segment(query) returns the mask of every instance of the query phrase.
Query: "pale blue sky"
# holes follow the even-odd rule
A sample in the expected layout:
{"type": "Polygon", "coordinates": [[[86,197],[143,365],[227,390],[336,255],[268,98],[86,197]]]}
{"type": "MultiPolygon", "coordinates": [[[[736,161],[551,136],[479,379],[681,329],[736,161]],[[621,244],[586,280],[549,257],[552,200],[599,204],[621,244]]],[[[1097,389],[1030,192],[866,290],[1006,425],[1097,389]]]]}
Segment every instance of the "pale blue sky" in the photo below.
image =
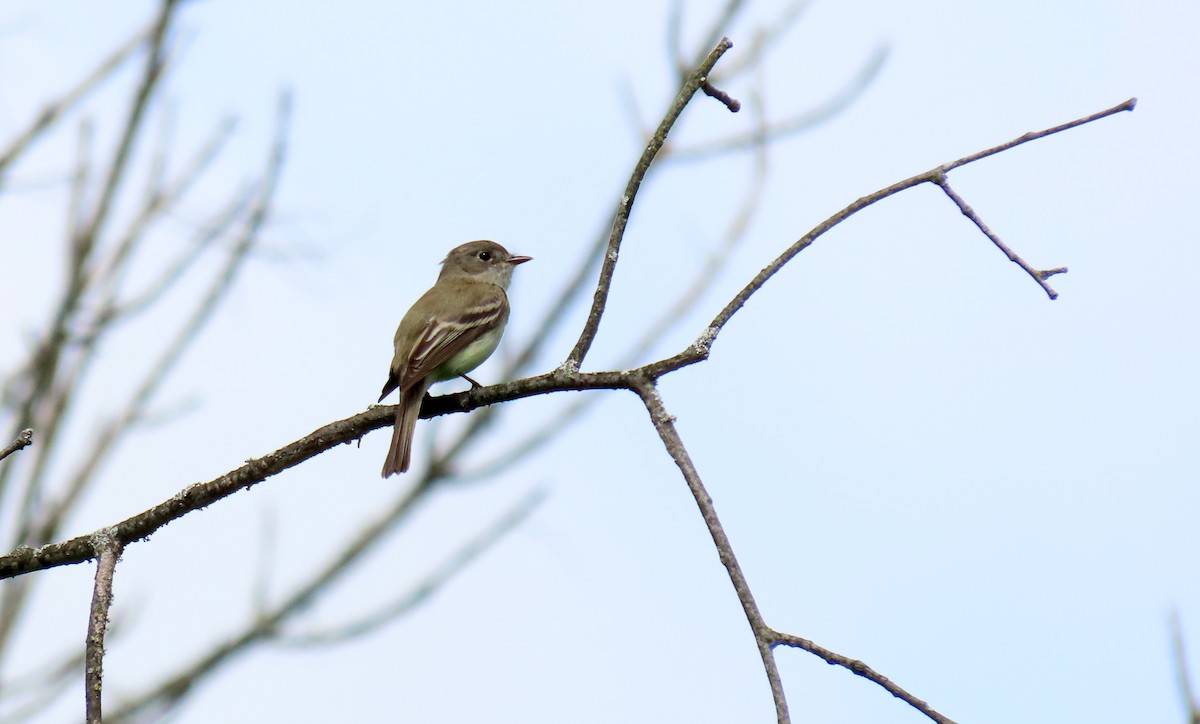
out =
{"type": "MultiPolygon", "coordinates": [[[[881,44],[891,51],[877,82],[837,121],[777,147],[759,216],[716,287],[655,353],[674,353],[767,261],[820,220],[865,193],[976,150],[1138,97],[1138,109],[955,171],[950,181],[1005,240],[1037,267],[1069,266],[1053,303],[932,188],[914,189],[865,211],[807,249],[728,325],[708,362],[665,379],[661,390],[706,482],[769,623],[867,663],[961,723],[1180,721],[1165,619],[1178,606],[1200,671],[1199,495],[1196,457],[1200,222],[1196,222],[1198,7],[1188,2],[817,2],[764,66],[768,113],[778,118],[809,107],[837,87],[881,44]]],[[[257,263],[170,389],[171,400],[199,399],[193,415],[132,439],[70,530],[80,534],[120,519],[371,404],[387,372],[393,328],[453,244],[487,236],[537,260],[517,271],[509,341],[527,338],[538,310],[606,219],[640,149],[621,87],[627,84],[650,126],[676,91],[664,51],[665,2],[417,4],[207,1],[182,13],[185,53],[172,83],[184,143],[194,143],[227,111],[243,116],[235,149],[210,193],[234,187],[256,166],[280,86],[296,93],[291,154],[268,244],[280,257],[257,263]]],[[[551,494],[533,518],[413,615],[366,640],[318,651],[260,650],[228,667],[193,698],[178,722],[768,722],[774,711],[752,638],[690,496],[632,394],[606,393],[601,405],[551,447],[494,482],[449,490],[424,505],[417,520],[305,619],[330,624],[402,591],[534,485],[551,494]]],[[[116,576],[117,603],[137,618],[107,660],[109,693],[127,692],[252,615],[252,584],[265,518],[277,528],[276,594],[324,560],[339,538],[371,518],[404,482],[377,478],[388,436],[376,433],[170,526],[127,552],[116,576]]],[[[628,231],[608,316],[586,367],[604,369],[714,247],[749,178],[747,158],[670,168],[643,190],[628,231]]],[[[151,3],[22,2],[0,11],[0,139],[21,126],[41,104],[147,16],[151,3]]],[[[7,366],[57,283],[58,236],[45,237],[45,218],[62,210],[31,192],[0,203],[6,283],[0,289],[0,365],[7,366]]],[[[917,722],[925,719],[872,684],[796,650],[778,652],[795,722],[917,722]]],[[[49,572],[22,636],[30,660],[83,640],[91,567],[49,572]]],[[[679,145],[752,129],[753,119],[697,98],[676,131],[679,145]]],[[[538,427],[566,402],[563,396],[507,404],[503,424],[513,437],[538,427]]],[[[68,168],[71,156],[48,145],[12,182],[30,188],[68,168]]],[[[730,34],[737,54],[782,3],[754,1],[730,34]]],[[[719,2],[688,3],[686,28],[692,45],[719,2]]],[[[75,690],[45,722],[78,720],[83,696],[75,690]]],[[[117,391],[132,361],[112,358],[99,370],[117,391]]],[[[549,369],[566,355],[583,312],[542,363],[549,369]]],[[[496,364],[486,364],[476,378],[495,382],[496,364]]],[[[728,89],[747,99],[747,81],[728,89]]]]}

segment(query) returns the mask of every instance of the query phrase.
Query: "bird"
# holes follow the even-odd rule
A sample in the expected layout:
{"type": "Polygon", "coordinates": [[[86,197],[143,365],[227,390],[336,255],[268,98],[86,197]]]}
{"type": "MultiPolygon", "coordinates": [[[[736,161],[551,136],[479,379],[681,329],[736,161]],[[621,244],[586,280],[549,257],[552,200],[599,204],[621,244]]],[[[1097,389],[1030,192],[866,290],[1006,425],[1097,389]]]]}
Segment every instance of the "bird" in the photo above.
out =
{"type": "Polygon", "coordinates": [[[489,357],[498,346],[510,313],[507,291],[515,267],[532,259],[528,256],[514,255],[493,240],[475,240],[456,247],[445,256],[437,282],[415,302],[402,319],[394,337],[395,353],[379,401],[398,389],[399,395],[390,447],[382,469],[382,478],[409,470],[414,429],[424,396],[432,384],[462,376],[475,387],[480,386],[467,375],[489,357]]]}

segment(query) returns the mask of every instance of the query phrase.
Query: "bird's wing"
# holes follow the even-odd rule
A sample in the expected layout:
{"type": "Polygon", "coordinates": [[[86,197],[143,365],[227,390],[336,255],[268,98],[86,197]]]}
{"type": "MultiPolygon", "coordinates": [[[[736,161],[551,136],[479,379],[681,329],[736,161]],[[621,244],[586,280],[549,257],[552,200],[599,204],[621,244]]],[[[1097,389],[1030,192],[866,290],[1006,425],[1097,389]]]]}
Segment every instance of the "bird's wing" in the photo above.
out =
{"type": "Polygon", "coordinates": [[[506,321],[508,313],[508,299],[503,289],[493,284],[467,283],[461,285],[459,313],[450,318],[425,312],[420,300],[409,313],[425,313],[425,323],[417,334],[405,359],[394,360],[401,368],[393,368],[380,400],[394,389],[407,390],[430,373],[487,332],[506,321]]]}

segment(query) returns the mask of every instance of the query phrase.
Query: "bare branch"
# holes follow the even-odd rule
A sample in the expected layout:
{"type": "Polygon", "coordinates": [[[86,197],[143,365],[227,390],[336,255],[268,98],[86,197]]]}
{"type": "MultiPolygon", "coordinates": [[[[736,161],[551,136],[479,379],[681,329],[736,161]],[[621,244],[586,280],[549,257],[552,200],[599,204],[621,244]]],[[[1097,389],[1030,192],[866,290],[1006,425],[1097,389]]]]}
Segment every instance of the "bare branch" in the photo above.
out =
{"type": "Polygon", "coordinates": [[[734,98],[726,92],[716,87],[710,81],[705,80],[701,87],[702,92],[724,104],[730,112],[735,113],[739,112],[741,108],[741,102],[734,98]]]}
{"type": "Polygon", "coordinates": [[[70,200],[68,204],[67,219],[68,239],[78,239],[84,222],[84,207],[86,195],[87,183],[91,172],[92,154],[92,146],[94,135],[94,129],[92,121],[86,118],[80,122],[77,158],[71,182],[70,200]]]}
{"type": "MultiPolygon", "coordinates": [[[[85,295],[91,287],[90,264],[101,228],[114,200],[127,166],[133,145],[148,105],[161,77],[165,39],[177,0],[164,0],[149,36],[146,64],[139,87],[131,103],[119,142],[100,192],[100,198],[70,238],[66,287],[61,295],[45,338],[40,341],[23,373],[29,377],[23,399],[17,406],[17,424],[30,425],[36,419],[42,443],[35,454],[23,505],[22,519],[27,519],[32,499],[41,489],[50,453],[54,448],[61,422],[76,382],[90,362],[95,347],[85,346],[74,363],[74,374],[60,375],[71,334],[71,325],[81,311],[85,295]]],[[[79,202],[80,180],[86,167],[87,153],[82,153],[73,203],[79,202]]],[[[0,650],[7,635],[4,620],[0,618],[0,650]]],[[[0,470],[0,490],[7,483],[4,473],[0,470]]]]}
{"type": "MultiPolygon", "coordinates": [[[[236,124],[233,119],[227,118],[218,125],[213,135],[200,149],[196,155],[168,186],[156,185],[147,192],[137,216],[129,225],[106,259],[98,265],[92,274],[98,283],[102,281],[108,290],[103,296],[110,300],[116,295],[116,290],[129,266],[128,259],[149,225],[177,202],[205,172],[219,155],[231,137],[236,124]]],[[[115,316],[106,308],[100,312],[105,317],[115,316]]],[[[165,163],[156,156],[155,165],[165,163]]],[[[104,306],[111,306],[112,302],[107,300],[104,306]]]]}
{"type": "Polygon", "coordinates": [[[188,247],[160,271],[157,279],[151,281],[147,287],[123,302],[118,302],[114,297],[105,302],[106,307],[99,316],[107,322],[124,322],[149,309],[167,293],[192,269],[199,258],[225,236],[246,211],[255,198],[255,188],[247,188],[230,199],[225,208],[213,216],[197,234],[188,247]]]}
{"type": "Polygon", "coordinates": [[[998,153],[1004,152],[1022,144],[1093,122],[1121,112],[1134,111],[1138,99],[1134,97],[1107,109],[1052,127],[1039,131],[1026,133],[1021,136],[1006,143],[975,153],[943,166],[941,170],[946,172],[998,153]]]}
{"type": "MultiPolygon", "coordinates": [[[[5,703],[17,697],[25,698],[24,702],[0,713],[0,720],[14,724],[33,720],[43,714],[68,687],[76,683],[80,671],[84,669],[86,657],[84,650],[72,650],[54,664],[41,670],[12,681],[5,681],[0,687],[5,693],[5,703]]],[[[119,632],[122,622],[120,616],[112,615],[106,639],[112,640],[119,632]]]]}
{"type": "Polygon", "coordinates": [[[790,720],[787,703],[778,669],[771,647],[773,630],[766,625],[735,555],[730,542],[717,515],[711,499],[674,425],[674,418],[667,412],[652,380],[645,378],[634,378],[633,389],[642,400],[653,424],[669,454],[679,468],[699,508],[722,563],[726,569],[754,636],[766,673],[775,704],[778,724],[787,724],[790,720]]]}
{"type": "Polygon", "coordinates": [[[984,235],[1013,262],[1019,266],[1042,287],[1051,300],[1057,299],[1058,293],[1045,281],[1051,276],[1068,272],[1067,267],[1061,267],[1045,270],[1035,269],[1006,245],[983,221],[977,214],[949,184],[944,174],[933,180],[942,190],[958,207],[964,216],[971,220],[984,235]]]}
{"type": "Polygon", "coordinates": [[[773,631],[773,646],[784,645],[808,651],[832,665],[842,666],[850,671],[879,685],[897,698],[902,700],[938,724],[956,724],[952,720],[932,709],[926,703],[906,691],[861,661],[843,656],[822,647],[807,639],[792,635],[773,631]]]}
{"type": "Polygon", "coordinates": [[[591,310],[579,340],[562,365],[569,370],[578,370],[594,339],[603,313],[625,230],[633,203],[641,183],[654,159],[665,142],[668,133],[694,95],[703,84],[719,59],[732,45],[727,38],[723,38],[700,65],[686,80],[639,160],[621,198],[603,262],[591,310]]]}
{"type": "Polygon", "coordinates": [[[98,559],[88,630],[85,659],[86,721],[90,724],[101,724],[103,718],[102,707],[102,681],[105,635],[109,620],[109,610],[111,605],[113,578],[116,564],[124,546],[106,530],[100,530],[92,536],[94,551],[98,559]]]}
{"type": "MultiPolygon", "coordinates": [[[[745,0],[728,0],[719,15],[710,25],[706,35],[695,47],[702,48],[710,48],[725,40],[724,36],[730,31],[730,27],[738,14],[744,9],[745,0]]],[[[681,80],[687,77],[688,68],[680,65],[679,74],[681,80]]]]}
{"type": "Polygon", "coordinates": [[[1013,140],[943,165],[901,181],[862,197],[823,221],[799,239],[756,275],[718,314],[702,334],[695,346],[705,352],[723,327],[751,296],[788,262],[818,238],[854,214],[883,199],[924,183],[937,184],[948,171],[1025,143],[1035,140],[1124,111],[1133,110],[1137,99],[1130,99],[1109,109],[1043,131],[1027,133],[1013,140]]]}
{"type": "Polygon", "coordinates": [[[685,77],[688,70],[689,63],[685,59],[682,49],[683,21],[683,0],[671,0],[668,10],[666,28],[666,47],[668,55],[668,61],[681,79],[685,77]]]}
{"type": "Polygon", "coordinates": [[[14,440],[8,445],[0,450],[0,460],[4,459],[15,452],[19,451],[32,444],[33,429],[27,428],[20,432],[14,440]]]}

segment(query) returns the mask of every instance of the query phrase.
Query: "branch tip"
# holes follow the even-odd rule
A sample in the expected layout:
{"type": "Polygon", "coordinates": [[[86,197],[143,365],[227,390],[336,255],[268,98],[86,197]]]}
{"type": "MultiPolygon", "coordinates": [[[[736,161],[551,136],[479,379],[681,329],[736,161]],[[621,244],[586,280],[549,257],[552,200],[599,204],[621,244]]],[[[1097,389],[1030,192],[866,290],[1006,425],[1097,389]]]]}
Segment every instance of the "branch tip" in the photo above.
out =
{"type": "Polygon", "coordinates": [[[700,89],[708,96],[713,98],[719,101],[727,107],[730,112],[735,113],[739,112],[742,106],[741,102],[734,98],[726,92],[714,86],[709,80],[705,79],[700,89]]]}

